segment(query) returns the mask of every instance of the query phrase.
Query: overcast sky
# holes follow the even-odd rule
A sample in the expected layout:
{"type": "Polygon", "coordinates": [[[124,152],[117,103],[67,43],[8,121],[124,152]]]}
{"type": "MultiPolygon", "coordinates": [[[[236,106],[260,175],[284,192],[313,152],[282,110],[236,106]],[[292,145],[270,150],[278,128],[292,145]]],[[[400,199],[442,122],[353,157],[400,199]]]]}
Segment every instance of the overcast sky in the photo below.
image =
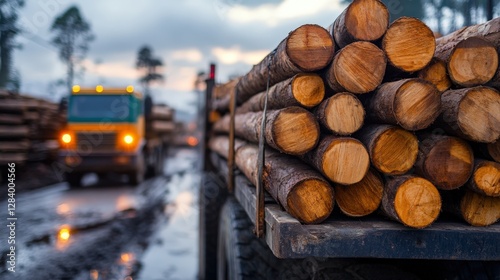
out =
{"type": "Polygon", "coordinates": [[[84,65],[87,69],[83,78],[75,81],[84,86],[94,86],[99,83],[108,86],[120,87],[131,84],[138,86],[138,73],[134,66],[137,52],[142,45],[147,44],[153,48],[155,54],[162,59],[166,66],[163,70],[166,80],[163,84],[156,85],[153,90],[155,100],[161,100],[179,108],[186,108],[188,102],[195,98],[192,88],[197,71],[206,71],[210,61],[217,63],[217,77],[220,82],[226,81],[229,75],[243,74],[268,53],[292,30],[305,23],[315,23],[325,27],[332,23],[344,8],[337,0],[316,0],[312,1],[296,0],[176,0],[107,0],[103,1],[91,0],[29,0],[20,13],[20,23],[25,32],[18,38],[23,47],[15,53],[15,68],[20,71],[22,82],[22,92],[58,100],[60,96],[50,96],[51,84],[65,76],[65,66],[58,58],[57,49],[49,44],[52,37],[49,31],[53,19],[72,5],[77,5],[91,26],[96,38],[92,43],[84,65]]]}

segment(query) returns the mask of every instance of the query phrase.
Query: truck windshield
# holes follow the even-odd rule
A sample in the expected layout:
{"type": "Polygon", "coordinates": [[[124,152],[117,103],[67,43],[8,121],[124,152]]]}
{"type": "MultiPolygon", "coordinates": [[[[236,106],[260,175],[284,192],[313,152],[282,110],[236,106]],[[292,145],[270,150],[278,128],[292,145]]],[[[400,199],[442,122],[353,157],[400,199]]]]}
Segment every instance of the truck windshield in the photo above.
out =
{"type": "Polygon", "coordinates": [[[135,120],[136,111],[138,112],[137,108],[138,103],[133,101],[133,96],[129,95],[73,95],[70,99],[68,116],[70,121],[100,121],[104,120],[120,122],[121,121],[126,122],[135,120]]]}

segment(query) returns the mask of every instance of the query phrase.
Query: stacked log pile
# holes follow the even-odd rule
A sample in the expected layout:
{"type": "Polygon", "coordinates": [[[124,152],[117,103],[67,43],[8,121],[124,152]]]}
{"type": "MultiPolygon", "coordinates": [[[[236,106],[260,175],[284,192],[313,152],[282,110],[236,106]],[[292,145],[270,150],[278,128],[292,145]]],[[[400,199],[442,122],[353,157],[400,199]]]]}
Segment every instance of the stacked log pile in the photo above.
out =
{"type": "Polygon", "coordinates": [[[22,164],[29,160],[30,161],[42,160],[55,154],[58,148],[57,142],[58,134],[65,122],[65,112],[59,111],[59,105],[42,99],[21,95],[16,95],[5,92],[0,92],[0,164],[11,162],[22,164]]]}
{"type": "Polygon", "coordinates": [[[176,125],[174,121],[174,109],[164,104],[152,105],[151,114],[146,117],[146,136],[148,139],[155,138],[161,138],[165,141],[167,141],[172,133],[176,130],[176,125]]]}
{"type": "MultiPolygon", "coordinates": [[[[266,189],[286,211],[304,223],[319,223],[333,211],[334,201],[345,215],[353,217],[366,216],[379,210],[388,217],[410,227],[423,228],[432,224],[438,217],[442,209],[457,213],[472,226],[486,226],[500,220],[500,76],[498,64],[500,45],[500,17],[479,25],[467,27],[437,39],[429,28],[418,19],[402,17],[389,24],[389,13],[383,3],[377,0],[354,0],[327,30],[315,25],[304,25],[291,32],[278,47],[242,77],[216,88],[217,100],[212,107],[222,112],[229,112],[229,100],[235,96],[235,164],[254,184],[257,180],[257,144],[261,131],[265,94],[268,93],[268,107],[264,139],[267,145],[263,179],[266,189]]],[[[223,157],[228,157],[231,116],[228,114],[213,125],[216,136],[211,138],[209,147],[223,157]]]]}

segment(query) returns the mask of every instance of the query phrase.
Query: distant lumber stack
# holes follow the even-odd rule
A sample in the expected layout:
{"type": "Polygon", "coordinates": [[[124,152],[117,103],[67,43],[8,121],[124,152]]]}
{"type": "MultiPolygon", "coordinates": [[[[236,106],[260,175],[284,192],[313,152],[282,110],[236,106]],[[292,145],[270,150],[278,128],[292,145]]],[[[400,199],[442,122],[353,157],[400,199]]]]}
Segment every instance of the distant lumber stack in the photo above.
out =
{"type": "Polygon", "coordinates": [[[303,25],[289,33],[281,43],[242,77],[216,87],[213,93],[212,108],[226,115],[214,123],[209,148],[226,159],[234,152],[236,165],[254,185],[257,180],[257,157],[266,97],[267,107],[264,135],[266,154],[263,179],[267,190],[286,211],[303,223],[320,223],[331,213],[335,202],[343,214],[350,217],[360,217],[379,212],[408,227],[421,228],[431,226],[438,218],[441,209],[452,209],[466,222],[476,226],[486,226],[499,219],[500,175],[500,105],[498,55],[500,48],[500,19],[462,29],[438,39],[426,24],[416,18],[402,17],[390,23],[388,8],[380,0],[354,0],[327,29],[314,25],[303,25]],[[229,151],[231,125],[234,116],[235,151],[229,151]],[[231,95],[236,98],[234,114],[228,114],[231,95]]]}
{"type": "Polygon", "coordinates": [[[146,137],[149,138],[160,137],[166,141],[168,139],[175,129],[174,116],[175,110],[166,105],[162,104],[152,105],[151,114],[147,116],[146,125],[146,137]]]}

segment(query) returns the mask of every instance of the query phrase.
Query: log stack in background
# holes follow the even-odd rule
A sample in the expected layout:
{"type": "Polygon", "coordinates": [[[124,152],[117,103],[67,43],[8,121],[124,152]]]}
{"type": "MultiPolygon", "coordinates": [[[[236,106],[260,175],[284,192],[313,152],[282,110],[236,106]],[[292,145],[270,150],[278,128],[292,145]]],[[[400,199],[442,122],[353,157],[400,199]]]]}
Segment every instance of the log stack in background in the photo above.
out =
{"type": "Polygon", "coordinates": [[[0,92],[0,164],[11,162],[19,164],[23,164],[27,161],[35,161],[44,160],[50,158],[56,154],[58,147],[58,133],[64,125],[65,121],[65,113],[59,110],[59,105],[42,99],[5,92],[0,92]]]}
{"type": "Polygon", "coordinates": [[[174,109],[164,104],[158,104],[152,106],[151,113],[146,122],[146,136],[148,139],[157,137],[161,138],[165,141],[167,141],[171,135],[174,130],[175,132],[176,126],[174,120],[174,109]]]}
{"type": "MultiPolygon", "coordinates": [[[[243,151],[237,144],[236,164],[254,183],[257,175],[256,157],[268,77],[270,82],[265,140],[268,144],[264,178],[267,191],[293,216],[305,223],[319,223],[334,204],[330,200],[330,193],[344,215],[355,217],[367,216],[380,208],[385,215],[409,227],[422,228],[429,226],[437,219],[442,208],[458,214],[467,222],[476,226],[487,226],[500,219],[500,75],[498,67],[498,51],[500,47],[500,17],[479,25],[468,27],[436,39],[433,32],[421,21],[415,18],[403,17],[389,23],[389,13],[383,3],[377,0],[354,0],[326,31],[317,25],[304,25],[291,32],[285,40],[249,72],[237,80],[217,87],[217,98],[212,107],[222,112],[228,111],[229,103],[220,102],[235,94],[237,102],[235,112],[236,136],[254,144],[245,143],[243,151]],[[299,189],[328,189],[327,185],[332,185],[335,191],[318,191],[315,195],[321,215],[312,214],[302,207],[290,207],[290,196],[310,205],[311,193],[299,189]],[[285,182],[297,174],[311,174],[313,169],[316,187],[293,187],[285,182]],[[273,181],[267,181],[267,172],[273,172],[273,181]]],[[[210,147],[225,158],[229,153],[229,140],[212,139],[210,147]]],[[[228,114],[213,125],[217,134],[228,134],[230,119],[228,114]]]]}

